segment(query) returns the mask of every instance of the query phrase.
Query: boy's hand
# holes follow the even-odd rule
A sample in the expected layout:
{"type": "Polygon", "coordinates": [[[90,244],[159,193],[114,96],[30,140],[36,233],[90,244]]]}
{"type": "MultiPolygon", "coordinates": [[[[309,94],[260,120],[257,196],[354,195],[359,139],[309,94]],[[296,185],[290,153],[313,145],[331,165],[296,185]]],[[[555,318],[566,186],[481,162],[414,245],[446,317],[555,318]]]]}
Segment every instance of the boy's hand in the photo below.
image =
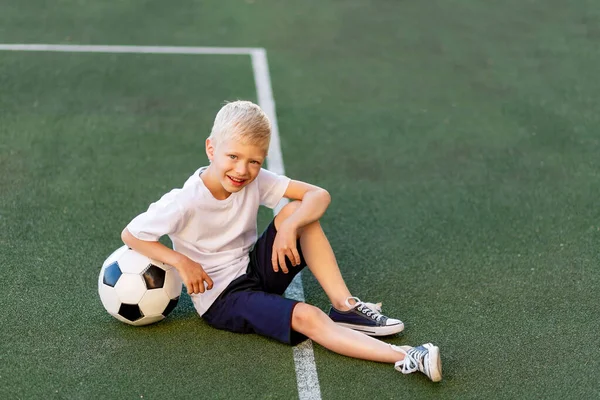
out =
{"type": "Polygon", "coordinates": [[[205,282],[206,284],[206,289],[209,290],[213,288],[213,281],[204,270],[200,264],[188,258],[186,258],[177,265],[177,269],[186,287],[189,294],[205,293],[205,282]]]}
{"type": "Polygon", "coordinates": [[[281,224],[278,230],[273,244],[272,255],[272,261],[273,271],[278,272],[280,268],[284,273],[288,273],[288,269],[286,265],[286,256],[291,262],[292,266],[296,266],[300,264],[300,257],[296,246],[297,238],[297,229],[290,225],[284,223],[281,224]]]}

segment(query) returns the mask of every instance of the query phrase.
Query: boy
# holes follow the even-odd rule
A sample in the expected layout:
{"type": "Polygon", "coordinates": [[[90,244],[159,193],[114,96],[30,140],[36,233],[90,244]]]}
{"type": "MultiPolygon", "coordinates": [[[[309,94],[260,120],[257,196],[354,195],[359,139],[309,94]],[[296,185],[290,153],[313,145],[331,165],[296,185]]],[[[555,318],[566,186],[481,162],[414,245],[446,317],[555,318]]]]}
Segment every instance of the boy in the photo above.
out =
{"type": "Polygon", "coordinates": [[[390,345],[369,336],[389,335],[403,331],[402,321],[385,317],[377,305],[362,302],[351,295],[343,280],[333,252],[319,222],[330,202],[329,192],[316,186],[277,175],[261,168],[267,155],[271,129],[269,119],[257,105],[246,101],[236,101],[225,105],[217,114],[211,134],[204,144],[210,165],[197,170],[182,187],[166,194],[146,211],[132,220],[122,233],[123,242],[140,253],[173,266],[178,270],[197,311],[210,326],[235,332],[256,333],[293,345],[309,338],[332,351],[351,357],[395,364],[395,368],[405,374],[420,371],[433,381],[441,381],[441,364],[438,347],[428,343],[418,347],[390,345]],[[328,315],[312,305],[281,297],[294,277],[305,265],[309,268],[330,299],[332,306],[328,315]],[[273,208],[285,197],[294,201],[284,206],[258,240],[256,230],[257,213],[260,204],[273,208]],[[162,235],[169,235],[173,243],[173,250],[157,242],[162,235]]]}

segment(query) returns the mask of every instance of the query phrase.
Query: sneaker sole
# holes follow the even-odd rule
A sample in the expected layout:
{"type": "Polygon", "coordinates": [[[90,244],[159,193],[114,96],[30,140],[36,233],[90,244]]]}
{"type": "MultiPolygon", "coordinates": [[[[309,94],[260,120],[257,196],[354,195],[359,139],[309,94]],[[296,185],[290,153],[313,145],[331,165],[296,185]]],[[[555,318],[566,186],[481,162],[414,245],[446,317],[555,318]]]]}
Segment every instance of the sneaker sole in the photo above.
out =
{"type": "Polygon", "coordinates": [[[369,327],[367,326],[350,324],[346,323],[336,322],[337,325],[352,329],[366,334],[370,336],[387,336],[402,332],[404,329],[404,323],[382,327],[369,327]]]}
{"type": "Polygon", "coordinates": [[[438,382],[442,380],[442,367],[439,349],[437,346],[433,346],[428,349],[429,351],[429,371],[430,379],[434,382],[438,382]]]}

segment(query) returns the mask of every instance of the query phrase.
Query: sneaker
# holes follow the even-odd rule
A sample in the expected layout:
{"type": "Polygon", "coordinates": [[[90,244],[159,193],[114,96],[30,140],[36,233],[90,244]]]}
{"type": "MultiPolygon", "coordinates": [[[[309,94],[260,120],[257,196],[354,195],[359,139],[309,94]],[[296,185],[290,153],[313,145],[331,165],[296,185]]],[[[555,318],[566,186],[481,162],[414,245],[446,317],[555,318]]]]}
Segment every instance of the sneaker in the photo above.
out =
{"type": "Polygon", "coordinates": [[[395,350],[405,354],[405,358],[402,360],[395,363],[395,369],[405,374],[409,374],[418,370],[423,373],[434,382],[439,382],[442,378],[442,369],[439,348],[431,343],[427,343],[417,347],[397,346],[389,345],[395,350]]]}
{"type": "Polygon", "coordinates": [[[350,309],[347,311],[341,311],[332,307],[329,312],[329,316],[333,321],[339,325],[359,331],[371,336],[383,336],[395,334],[403,331],[404,327],[403,322],[397,319],[388,318],[381,313],[381,303],[376,304],[361,302],[357,297],[349,297],[345,302],[350,309]],[[355,299],[355,304],[351,305],[349,302],[350,299],[355,299]]]}

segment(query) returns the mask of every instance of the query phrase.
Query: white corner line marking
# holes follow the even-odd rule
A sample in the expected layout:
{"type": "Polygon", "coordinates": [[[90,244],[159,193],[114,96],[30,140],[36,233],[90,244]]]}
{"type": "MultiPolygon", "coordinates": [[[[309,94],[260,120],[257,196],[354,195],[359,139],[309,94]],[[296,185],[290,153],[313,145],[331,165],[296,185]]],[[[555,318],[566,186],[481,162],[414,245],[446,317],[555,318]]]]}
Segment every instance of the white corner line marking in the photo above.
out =
{"type": "MultiPolygon", "coordinates": [[[[257,100],[259,105],[265,112],[272,122],[272,136],[267,161],[268,169],[281,175],[285,174],[274,102],[265,48],[203,47],[156,46],[126,46],[104,45],[63,45],[41,44],[0,44],[0,50],[9,51],[71,52],[92,53],[156,54],[196,55],[200,54],[211,55],[250,55],[253,69],[257,93],[257,100]]],[[[293,348],[298,391],[300,400],[320,400],[321,396],[312,343],[308,340],[293,348]]],[[[300,301],[304,301],[304,293],[300,272],[294,279],[285,293],[286,297],[300,301]]],[[[288,201],[284,198],[278,205],[274,211],[275,216],[288,201]]]]}

